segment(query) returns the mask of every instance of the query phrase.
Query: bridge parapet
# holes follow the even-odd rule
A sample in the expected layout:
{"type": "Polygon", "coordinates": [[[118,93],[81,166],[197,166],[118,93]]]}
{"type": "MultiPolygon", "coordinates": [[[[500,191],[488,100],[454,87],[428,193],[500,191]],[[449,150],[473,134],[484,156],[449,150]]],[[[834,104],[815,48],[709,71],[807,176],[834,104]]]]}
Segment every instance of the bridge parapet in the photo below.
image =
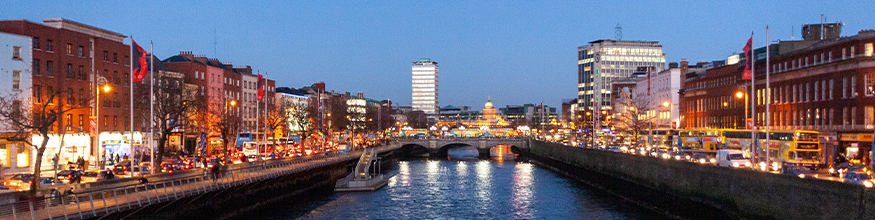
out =
{"type": "Polygon", "coordinates": [[[491,148],[497,145],[504,144],[511,145],[523,149],[528,149],[528,138],[514,137],[469,137],[447,138],[427,138],[405,137],[395,139],[402,145],[410,145],[410,144],[422,146],[431,150],[443,148],[448,145],[456,144],[467,145],[480,149],[486,149],[491,148]]]}

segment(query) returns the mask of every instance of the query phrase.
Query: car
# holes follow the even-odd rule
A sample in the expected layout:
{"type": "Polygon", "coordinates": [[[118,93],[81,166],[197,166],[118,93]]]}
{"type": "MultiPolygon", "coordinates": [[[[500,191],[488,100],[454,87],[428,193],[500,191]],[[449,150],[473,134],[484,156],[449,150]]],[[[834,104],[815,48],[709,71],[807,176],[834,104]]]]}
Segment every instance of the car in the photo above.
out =
{"type": "Polygon", "coordinates": [[[682,152],[678,151],[673,151],[669,153],[669,155],[672,159],[680,161],[685,160],[690,160],[686,158],[690,157],[689,156],[682,152]]]}
{"type": "Polygon", "coordinates": [[[81,178],[83,174],[81,171],[75,170],[64,170],[57,173],[56,178],[60,181],[64,183],[70,184],[71,183],[77,183],[81,182],[81,178]]]}
{"type": "Polygon", "coordinates": [[[696,153],[698,154],[693,154],[690,160],[693,162],[701,164],[715,163],[716,161],[716,159],[710,157],[709,155],[701,153],[696,153]]]}
{"type": "Polygon", "coordinates": [[[131,172],[124,176],[130,177],[144,175],[152,174],[152,172],[151,167],[143,166],[134,166],[133,168],[132,166],[131,172]]]}
{"type": "Polygon", "coordinates": [[[113,167],[112,172],[116,175],[123,175],[130,171],[130,166],[131,168],[132,164],[130,160],[125,160],[118,163],[113,167]]]}
{"type": "Polygon", "coordinates": [[[829,172],[832,176],[836,176],[837,177],[846,172],[849,167],[850,167],[850,163],[846,162],[842,162],[844,163],[841,163],[833,165],[829,168],[829,172]]]}
{"type": "Polygon", "coordinates": [[[103,180],[111,179],[114,178],[114,175],[110,175],[111,171],[89,171],[85,173],[84,173],[81,178],[81,183],[86,183],[97,182],[103,180]]]}
{"type": "Polygon", "coordinates": [[[850,171],[846,173],[845,174],[842,180],[843,182],[848,183],[862,185],[866,188],[873,188],[873,185],[875,185],[871,176],[864,172],[858,171],[850,171]]]}
{"type": "Polygon", "coordinates": [[[32,174],[16,174],[12,176],[11,176],[4,180],[3,185],[14,189],[19,187],[22,183],[27,182],[33,180],[34,175],[32,174]]]}
{"type": "Polygon", "coordinates": [[[721,149],[716,152],[717,158],[716,158],[718,166],[731,167],[739,168],[740,167],[751,167],[751,163],[749,159],[744,157],[742,150],[725,149],[721,149]]]}
{"type": "Polygon", "coordinates": [[[169,172],[171,173],[177,170],[181,170],[181,169],[175,161],[176,160],[166,160],[160,164],[161,170],[159,171],[164,172],[169,172]]]}
{"type": "Polygon", "coordinates": [[[788,175],[797,176],[800,178],[804,178],[809,177],[818,178],[819,176],[818,174],[814,174],[811,170],[805,167],[797,166],[782,166],[780,173],[781,174],[788,175]]]}
{"type": "Polygon", "coordinates": [[[853,164],[848,167],[847,172],[855,172],[857,171],[865,173],[869,175],[872,175],[872,169],[871,167],[864,164],[853,164]]]}
{"type": "MultiPolygon", "coordinates": [[[[66,184],[54,178],[50,177],[40,177],[38,183],[40,188],[52,187],[53,186],[66,185],[66,184]]],[[[31,184],[34,184],[33,183],[32,179],[31,181],[23,182],[15,189],[18,191],[25,191],[30,190],[31,184]]]]}

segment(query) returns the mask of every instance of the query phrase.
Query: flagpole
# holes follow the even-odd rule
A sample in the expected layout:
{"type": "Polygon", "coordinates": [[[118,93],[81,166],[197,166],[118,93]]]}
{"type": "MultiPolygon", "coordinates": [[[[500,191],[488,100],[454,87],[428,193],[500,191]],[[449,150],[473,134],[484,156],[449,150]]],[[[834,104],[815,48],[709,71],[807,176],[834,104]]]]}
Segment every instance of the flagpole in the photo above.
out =
{"type": "Polygon", "coordinates": [[[133,152],[134,140],[133,135],[134,131],[133,118],[133,95],[134,97],[133,90],[133,84],[134,72],[133,65],[134,55],[133,53],[135,45],[132,35],[131,34],[130,57],[130,61],[129,65],[130,69],[129,80],[129,87],[130,91],[129,96],[130,100],[130,127],[129,152],[133,152]]]}
{"type": "MultiPolygon", "coordinates": [[[[267,96],[266,90],[267,84],[267,80],[265,76],[264,79],[263,77],[264,83],[262,89],[265,101],[265,115],[264,113],[265,121],[264,125],[265,129],[265,134],[264,132],[265,137],[264,138],[266,142],[268,138],[268,136],[267,138],[268,128],[268,103],[269,99],[265,96],[267,96]]],[[[265,74],[266,77],[267,73],[267,71],[265,74]]],[[[265,148],[265,153],[266,153],[266,149],[265,148]]],[[[264,147],[266,148],[267,146],[264,147]]]]}
{"type": "Polygon", "coordinates": [[[766,137],[765,146],[766,152],[766,156],[765,160],[768,168],[770,161],[769,155],[770,153],[770,124],[770,110],[769,106],[771,101],[770,98],[770,68],[769,51],[770,53],[769,46],[770,42],[769,35],[769,28],[767,25],[766,50],[766,88],[765,92],[766,102],[765,129],[766,137]]]}
{"type": "Polygon", "coordinates": [[[149,138],[150,142],[149,141],[150,149],[150,163],[154,168],[155,162],[155,158],[154,153],[155,151],[153,142],[154,142],[154,100],[154,61],[153,44],[150,40],[150,100],[150,134],[149,138]]]}
{"type": "Polygon", "coordinates": [[[648,91],[647,95],[649,99],[647,113],[646,111],[649,127],[649,134],[647,140],[647,147],[649,147],[652,145],[651,140],[653,137],[653,131],[652,133],[653,125],[653,121],[650,115],[653,107],[653,102],[652,97],[650,93],[651,87],[650,79],[651,75],[651,68],[649,65],[647,68],[647,73],[646,71],[648,82],[648,91]]]}
{"type": "MultiPolygon", "coordinates": [[[[750,96],[753,97],[749,100],[752,102],[750,107],[751,107],[751,141],[752,157],[756,163],[759,159],[757,158],[758,154],[756,144],[756,121],[755,114],[756,98],[757,98],[755,90],[755,52],[752,41],[753,37],[753,31],[751,37],[751,48],[749,48],[750,52],[750,57],[745,58],[750,60],[746,65],[750,65],[751,73],[751,89],[750,96]]],[[[765,170],[768,171],[768,169],[765,170]]]]}
{"type": "MultiPolygon", "coordinates": [[[[255,133],[256,139],[255,137],[256,143],[256,147],[258,152],[259,146],[259,142],[257,141],[259,137],[258,134],[259,129],[260,125],[260,109],[259,111],[260,106],[260,102],[258,98],[259,97],[256,97],[256,119],[255,133]]],[[[256,85],[260,84],[261,78],[260,80],[257,76],[257,80],[256,85]]],[[[260,75],[260,73],[257,73],[257,75],[260,75]]],[[[256,91],[256,96],[257,96],[257,93],[256,91]]]]}

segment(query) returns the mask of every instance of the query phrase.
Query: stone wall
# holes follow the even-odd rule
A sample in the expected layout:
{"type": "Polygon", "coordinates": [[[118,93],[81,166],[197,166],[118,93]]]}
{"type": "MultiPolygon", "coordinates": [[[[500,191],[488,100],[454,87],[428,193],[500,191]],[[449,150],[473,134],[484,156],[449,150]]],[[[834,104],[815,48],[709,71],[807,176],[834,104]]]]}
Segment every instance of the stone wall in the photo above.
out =
{"type": "Polygon", "coordinates": [[[604,151],[572,147],[539,141],[530,140],[530,153],[539,157],[550,158],[577,167],[604,174],[648,187],[665,191],[682,197],[712,205],[738,214],[742,217],[758,219],[764,218],[785,219],[875,219],[875,190],[867,190],[860,186],[830,181],[807,178],[803,179],[794,176],[778,175],[748,170],[697,164],[693,163],[604,151]]]}

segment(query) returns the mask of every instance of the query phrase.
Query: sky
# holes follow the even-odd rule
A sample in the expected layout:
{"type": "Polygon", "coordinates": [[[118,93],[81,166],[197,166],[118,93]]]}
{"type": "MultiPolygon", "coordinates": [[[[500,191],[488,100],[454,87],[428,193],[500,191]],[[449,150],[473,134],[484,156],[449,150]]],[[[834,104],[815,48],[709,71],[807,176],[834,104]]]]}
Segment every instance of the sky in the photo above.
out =
{"type": "Polygon", "coordinates": [[[101,1],[13,1],[5,1],[0,11],[0,20],[23,19],[40,22],[45,18],[60,17],[131,36],[139,42],[154,42],[155,54],[162,59],[186,51],[241,65],[247,65],[277,81],[278,86],[301,88],[322,80],[328,89],[337,92],[363,92],[367,98],[392,101],[399,105],[411,105],[411,64],[422,57],[438,61],[440,105],[470,106],[480,110],[489,95],[496,107],[532,103],[560,107],[562,100],[576,98],[577,73],[576,48],[598,39],[615,39],[615,26],[622,26],[622,39],[660,41],[669,63],[686,57],[690,62],[720,60],[740,51],[753,32],[755,48],[765,46],[766,25],[771,27],[771,40],[800,39],[802,24],[819,23],[823,14],[829,22],[844,22],[842,36],[851,36],[864,29],[875,29],[875,2],[870,0],[858,1],[572,1],[218,1],[112,1],[113,6],[101,1]]]}

